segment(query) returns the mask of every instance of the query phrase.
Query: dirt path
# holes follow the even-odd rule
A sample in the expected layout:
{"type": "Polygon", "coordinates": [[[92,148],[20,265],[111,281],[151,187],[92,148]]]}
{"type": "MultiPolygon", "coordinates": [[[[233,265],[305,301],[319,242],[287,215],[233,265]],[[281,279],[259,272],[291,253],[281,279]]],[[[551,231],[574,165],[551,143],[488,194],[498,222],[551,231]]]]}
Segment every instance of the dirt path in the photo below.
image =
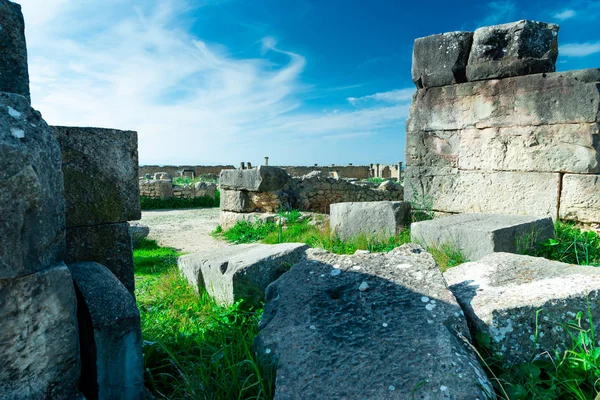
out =
{"type": "Polygon", "coordinates": [[[150,227],[150,233],[149,238],[157,241],[160,245],[175,248],[186,253],[190,253],[208,249],[220,248],[229,246],[226,242],[215,239],[210,235],[219,223],[219,208],[207,208],[205,209],[167,210],[143,211],[142,216],[141,223],[150,227]]]}

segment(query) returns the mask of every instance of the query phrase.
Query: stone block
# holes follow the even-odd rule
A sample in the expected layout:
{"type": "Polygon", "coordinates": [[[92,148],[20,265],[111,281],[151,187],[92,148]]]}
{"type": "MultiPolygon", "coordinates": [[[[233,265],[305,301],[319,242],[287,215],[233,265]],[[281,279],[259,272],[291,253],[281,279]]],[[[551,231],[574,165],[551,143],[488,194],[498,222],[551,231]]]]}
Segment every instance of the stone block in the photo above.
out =
{"type": "Polygon", "coordinates": [[[330,209],[330,224],[332,232],[338,237],[343,240],[362,235],[373,237],[386,238],[400,233],[410,222],[410,203],[397,201],[376,201],[374,202],[350,202],[331,204],[330,209]]]}
{"type": "Polygon", "coordinates": [[[307,258],[294,266],[267,288],[267,301],[259,326],[260,332],[255,342],[255,350],[265,363],[276,362],[275,399],[305,398],[310,399],[403,399],[410,397],[425,399],[484,399],[494,397],[492,388],[473,351],[466,344],[470,336],[462,311],[448,288],[432,256],[417,245],[405,245],[386,253],[371,254],[363,252],[350,256],[333,255],[322,250],[309,250],[307,258]]]}
{"type": "Polygon", "coordinates": [[[419,89],[437,86],[442,86],[466,82],[466,69],[473,38],[473,32],[450,32],[415,39],[412,58],[412,80],[419,89]]]}
{"type": "Polygon", "coordinates": [[[139,197],[138,168],[137,133],[132,131],[122,131],[110,129],[52,126],[52,130],[59,142],[62,154],[62,166],[65,185],[66,213],[67,227],[85,226],[109,223],[124,222],[141,218],[139,197]]]}
{"type": "MultiPolygon", "coordinates": [[[[502,357],[505,366],[531,360],[532,355],[553,356],[556,350],[561,354],[567,349],[571,348],[572,339],[563,327],[575,319],[577,312],[582,311],[586,322],[589,305],[596,330],[600,329],[600,310],[598,306],[600,289],[600,269],[596,267],[575,266],[546,259],[506,253],[493,253],[476,262],[466,263],[450,269],[444,275],[450,288],[456,297],[472,327],[481,334],[489,337],[493,352],[502,357]]],[[[584,321],[583,328],[587,330],[588,326],[584,321]]]]}
{"type": "Polygon", "coordinates": [[[563,177],[560,201],[560,218],[566,220],[571,220],[589,223],[600,223],[600,175],[577,175],[565,174],[563,177]]]}
{"type": "Polygon", "coordinates": [[[553,72],[555,71],[555,63],[558,56],[558,25],[527,20],[523,20],[516,22],[479,28],[474,32],[473,41],[466,69],[466,76],[469,81],[474,81],[508,77],[531,74],[553,72]]]}
{"type": "Polygon", "coordinates": [[[540,218],[518,215],[478,214],[459,214],[426,221],[416,222],[411,225],[411,241],[427,246],[433,246],[440,249],[446,246],[459,251],[470,261],[476,261],[491,253],[498,252],[514,253],[533,248],[541,242],[554,237],[554,226],[551,218],[540,218]]]}
{"type": "MultiPolygon", "coordinates": [[[[5,279],[28,275],[62,261],[64,253],[65,206],[63,195],[63,182],[60,149],[49,128],[38,112],[31,108],[27,99],[19,95],[7,93],[0,93],[0,180],[2,184],[0,197],[0,279],[5,279]]],[[[4,0],[0,5],[0,20],[10,17],[2,12],[10,4],[4,0]]],[[[6,27],[0,31],[0,37],[5,34],[6,27]]]]}
{"type": "Polygon", "coordinates": [[[461,131],[455,131],[450,130],[446,131],[406,132],[406,147],[405,154],[406,164],[410,166],[445,168],[449,167],[454,168],[458,167],[460,144],[461,146],[461,131]]]}
{"type": "Polygon", "coordinates": [[[108,269],[98,263],[77,263],[69,265],[77,291],[78,310],[77,314],[80,332],[82,371],[80,388],[87,399],[124,399],[141,400],[145,398],[141,327],[139,311],[133,298],[126,289],[108,269]]]}
{"type": "Polygon", "coordinates": [[[267,192],[280,190],[292,179],[285,170],[281,168],[269,166],[260,166],[253,169],[222,170],[220,176],[219,183],[221,189],[232,190],[242,190],[258,192],[267,192]]]}
{"type": "Polygon", "coordinates": [[[140,244],[143,239],[147,238],[150,232],[150,228],[147,226],[137,222],[132,222],[128,224],[129,226],[129,233],[131,240],[132,248],[136,248],[140,244]]]}
{"type": "Polygon", "coordinates": [[[214,199],[216,196],[217,186],[215,183],[203,182],[197,182],[194,187],[195,198],[196,197],[209,197],[214,199]]]}
{"type": "Polygon", "coordinates": [[[250,223],[259,222],[265,223],[268,222],[274,222],[276,214],[272,213],[255,212],[249,213],[239,213],[227,211],[220,211],[219,225],[225,230],[229,229],[235,225],[239,221],[245,221],[250,223]]]}
{"type": "Polygon", "coordinates": [[[439,168],[407,167],[406,171],[404,200],[412,203],[415,209],[430,208],[434,211],[457,213],[519,214],[532,216],[557,218],[560,177],[560,173],[512,172],[495,172],[461,171],[451,168],[439,168]]]}
{"type": "Polygon", "coordinates": [[[80,367],[76,296],[71,275],[65,265],[61,263],[40,272],[14,279],[0,279],[0,355],[0,397],[4,399],[20,400],[31,399],[64,399],[76,393],[80,374],[80,367]]]}
{"type": "Polygon", "coordinates": [[[596,70],[588,71],[573,71],[557,73],[539,74],[476,82],[471,82],[419,91],[414,97],[406,128],[407,132],[458,130],[469,128],[506,127],[585,123],[597,123],[600,107],[600,98],[599,83],[586,80],[594,79],[599,75],[596,70]]]}
{"type": "Polygon", "coordinates": [[[71,228],[67,228],[66,236],[67,250],[65,258],[65,262],[69,264],[83,262],[95,262],[100,263],[108,268],[123,284],[133,296],[135,283],[132,246],[129,231],[129,226],[127,222],[121,223],[94,226],[71,228]]]}
{"type": "Polygon", "coordinates": [[[247,191],[231,190],[220,190],[220,209],[224,211],[229,211],[239,213],[252,212],[256,210],[256,207],[252,201],[251,201],[247,191]]]}
{"type": "Polygon", "coordinates": [[[29,103],[30,98],[29,80],[26,43],[24,29],[24,21],[20,5],[6,0],[0,1],[0,25],[2,28],[0,31],[0,92],[4,92],[18,94],[24,96],[29,103]]]}
{"type": "Polygon", "coordinates": [[[294,264],[303,258],[308,246],[300,243],[286,243],[274,245],[257,244],[243,245],[216,249],[182,256],[178,261],[179,268],[190,284],[198,290],[204,289],[221,304],[230,305],[242,299],[244,305],[256,308],[261,307],[267,286],[278,278],[294,264]]]}

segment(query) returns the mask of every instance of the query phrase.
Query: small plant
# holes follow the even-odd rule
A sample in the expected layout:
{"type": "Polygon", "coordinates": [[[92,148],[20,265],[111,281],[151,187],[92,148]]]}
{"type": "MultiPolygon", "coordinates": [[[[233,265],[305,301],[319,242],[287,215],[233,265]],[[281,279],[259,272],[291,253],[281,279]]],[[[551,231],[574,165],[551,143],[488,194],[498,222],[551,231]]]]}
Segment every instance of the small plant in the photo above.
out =
{"type": "Polygon", "coordinates": [[[363,180],[364,182],[368,182],[376,184],[380,184],[384,182],[387,179],[376,177],[371,177],[363,180]]]}
{"type": "Polygon", "coordinates": [[[229,242],[239,244],[257,242],[264,238],[270,234],[277,231],[277,225],[273,222],[266,222],[258,221],[252,222],[242,221],[238,221],[232,228],[222,233],[223,238],[229,242]]]}
{"type": "Polygon", "coordinates": [[[209,207],[219,207],[220,203],[220,194],[218,190],[216,192],[215,198],[203,196],[192,198],[176,198],[174,197],[166,199],[155,198],[151,198],[144,196],[140,196],[140,205],[142,210],[169,209],[194,208],[209,207]]]}
{"type": "Polygon", "coordinates": [[[424,192],[419,192],[414,185],[411,180],[406,180],[409,184],[411,192],[413,196],[411,201],[411,205],[412,215],[411,213],[412,222],[417,222],[421,221],[430,220],[434,218],[434,214],[433,210],[434,200],[432,196],[427,194],[423,191],[424,192]]]}
{"type": "Polygon", "coordinates": [[[426,250],[432,255],[438,265],[439,269],[443,272],[447,271],[448,269],[459,265],[469,261],[457,247],[449,244],[444,244],[438,247],[434,246],[426,246],[426,250]]]}

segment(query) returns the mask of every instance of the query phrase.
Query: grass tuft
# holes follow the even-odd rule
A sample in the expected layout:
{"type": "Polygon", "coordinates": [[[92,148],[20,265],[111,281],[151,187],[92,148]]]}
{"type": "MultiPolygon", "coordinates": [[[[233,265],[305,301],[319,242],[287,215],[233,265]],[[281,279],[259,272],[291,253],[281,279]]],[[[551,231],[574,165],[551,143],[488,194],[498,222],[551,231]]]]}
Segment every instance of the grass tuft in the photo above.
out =
{"type": "Polygon", "coordinates": [[[151,198],[144,196],[140,196],[140,205],[142,210],[171,209],[191,208],[214,207],[219,207],[220,203],[220,195],[219,191],[216,191],[216,195],[214,199],[211,197],[203,196],[192,198],[176,198],[174,197],[166,199],[155,198],[151,198]]]}

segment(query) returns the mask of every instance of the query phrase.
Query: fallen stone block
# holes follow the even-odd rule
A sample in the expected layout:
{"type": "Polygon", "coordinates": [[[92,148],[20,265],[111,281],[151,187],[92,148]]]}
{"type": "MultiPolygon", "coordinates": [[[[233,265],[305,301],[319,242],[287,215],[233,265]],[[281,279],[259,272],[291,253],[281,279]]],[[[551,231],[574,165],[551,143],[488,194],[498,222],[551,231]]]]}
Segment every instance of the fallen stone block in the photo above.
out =
{"type": "Polygon", "coordinates": [[[67,227],[85,226],[121,222],[141,219],[141,214],[139,197],[138,168],[137,133],[132,131],[123,131],[111,129],[68,127],[53,126],[52,130],[59,142],[62,154],[62,167],[65,185],[66,213],[67,227]]]}
{"type": "Polygon", "coordinates": [[[411,240],[422,245],[440,248],[447,246],[462,253],[465,258],[471,261],[475,261],[491,253],[498,252],[514,253],[533,248],[541,242],[554,237],[554,227],[552,219],[518,215],[474,214],[459,214],[426,221],[416,222],[411,225],[411,240]]]}
{"type": "Polygon", "coordinates": [[[66,266],[61,263],[40,272],[14,279],[0,279],[0,384],[0,397],[4,399],[24,400],[29,399],[64,399],[76,394],[80,373],[79,346],[76,297],[71,276],[66,266]]]}
{"type": "Polygon", "coordinates": [[[589,223],[596,223],[600,222],[600,175],[579,175],[565,174],[563,177],[560,201],[560,218],[566,220],[571,220],[589,223]]]}
{"type": "Polygon", "coordinates": [[[416,398],[483,399],[494,398],[492,388],[474,353],[467,344],[470,336],[461,310],[445,282],[432,256],[417,245],[405,245],[387,253],[371,254],[363,252],[350,256],[339,256],[320,250],[309,250],[307,258],[294,266],[268,287],[266,304],[259,326],[260,332],[255,342],[255,349],[265,363],[274,362],[276,368],[275,399],[305,398],[310,399],[406,399],[409,392],[416,398]]]}
{"type": "Polygon", "coordinates": [[[179,268],[192,286],[198,290],[204,289],[221,304],[230,305],[242,299],[244,306],[259,308],[264,300],[264,294],[267,286],[278,278],[294,264],[303,258],[308,246],[300,243],[284,243],[286,244],[269,245],[261,244],[239,245],[216,249],[182,256],[178,261],[179,268]]]}
{"type": "Polygon", "coordinates": [[[383,238],[399,234],[404,228],[410,224],[410,203],[397,201],[377,201],[375,202],[352,202],[331,204],[330,209],[330,224],[332,232],[343,240],[362,235],[383,238]]]}
{"type": "MultiPolygon", "coordinates": [[[[198,182],[194,185],[195,197],[209,197],[214,199],[216,197],[217,185],[214,183],[202,182],[198,182]]],[[[221,194],[222,196],[222,191],[221,194]]]]}
{"type": "Polygon", "coordinates": [[[24,21],[20,5],[10,1],[2,0],[0,3],[0,26],[2,26],[2,30],[0,30],[0,92],[14,93],[24,96],[30,103],[30,94],[26,43],[24,29],[24,21]]]}
{"type": "Polygon", "coordinates": [[[255,212],[249,213],[239,213],[227,211],[220,211],[220,217],[219,224],[223,230],[227,230],[234,226],[237,222],[241,221],[245,221],[249,223],[261,222],[262,223],[270,222],[274,222],[276,214],[272,213],[255,212]]]}
{"type": "MultiPolygon", "coordinates": [[[[2,184],[0,197],[0,279],[5,279],[28,275],[62,261],[65,249],[64,235],[65,225],[65,211],[60,149],[56,140],[40,114],[30,106],[28,100],[23,96],[7,93],[0,93],[0,180],[2,184]]],[[[19,7],[5,1],[0,1],[0,21],[11,17],[3,13],[7,7],[19,7]]],[[[8,26],[0,30],[0,40],[6,33],[8,26]]],[[[0,60],[0,72],[2,67],[0,60]]]]}
{"type": "Polygon", "coordinates": [[[220,190],[220,209],[223,211],[229,211],[239,213],[252,212],[256,210],[256,205],[251,201],[247,191],[235,190],[220,190]]]}
{"type": "Polygon", "coordinates": [[[412,80],[419,89],[437,86],[442,86],[466,82],[466,69],[473,38],[473,32],[450,32],[415,39],[412,58],[412,80]]]}
{"type": "Polygon", "coordinates": [[[284,169],[270,166],[260,166],[252,169],[222,170],[220,174],[219,184],[221,189],[232,190],[242,190],[258,192],[265,192],[276,191],[281,189],[292,179],[284,169]]]}
{"type": "MultiPolygon", "coordinates": [[[[443,275],[473,327],[488,341],[492,351],[503,358],[504,366],[531,360],[533,356],[553,356],[555,350],[562,354],[565,349],[571,348],[571,338],[564,328],[570,321],[574,321],[577,313],[582,311],[586,321],[588,305],[591,311],[596,331],[600,328],[600,310],[598,306],[600,287],[600,267],[575,266],[546,259],[506,253],[493,253],[476,262],[466,263],[450,269],[443,275]]],[[[584,323],[582,328],[586,329],[589,325],[584,323]]]]}
{"type": "Polygon", "coordinates": [[[132,245],[129,233],[129,226],[127,222],[121,223],[85,227],[67,228],[66,235],[67,249],[64,261],[68,264],[83,262],[95,262],[100,263],[110,270],[123,284],[133,296],[135,286],[132,245]]]}
{"type": "Polygon", "coordinates": [[[131,240],[132,248],[136,248],[140,244],[143,239],[147,238],[150,232],[150,228],[147,226],[137,222],[128,222],[129,228],[129,233],[131,240]]]}
{"type": "Polygon", "coordinates": [[[116,277],[105,267],[97,263],[78,263],[69,265],[77,291],[77,314],[80,332],[82,372],[80,389],[87,399],[111,399],[115,398],[136,400],[145,398],[143,375],[142,341],[139,312],[134,299],[116,277]]]}
{"type": "Polygon", "coordinates": [[[479,28],[474,33],[473,40],[466,70],[467,80],[474,81],[540,73],[554,72],[556,60],[558,56],[558,25],[527,20],[522,20],[517,22],[479,28]]]}

